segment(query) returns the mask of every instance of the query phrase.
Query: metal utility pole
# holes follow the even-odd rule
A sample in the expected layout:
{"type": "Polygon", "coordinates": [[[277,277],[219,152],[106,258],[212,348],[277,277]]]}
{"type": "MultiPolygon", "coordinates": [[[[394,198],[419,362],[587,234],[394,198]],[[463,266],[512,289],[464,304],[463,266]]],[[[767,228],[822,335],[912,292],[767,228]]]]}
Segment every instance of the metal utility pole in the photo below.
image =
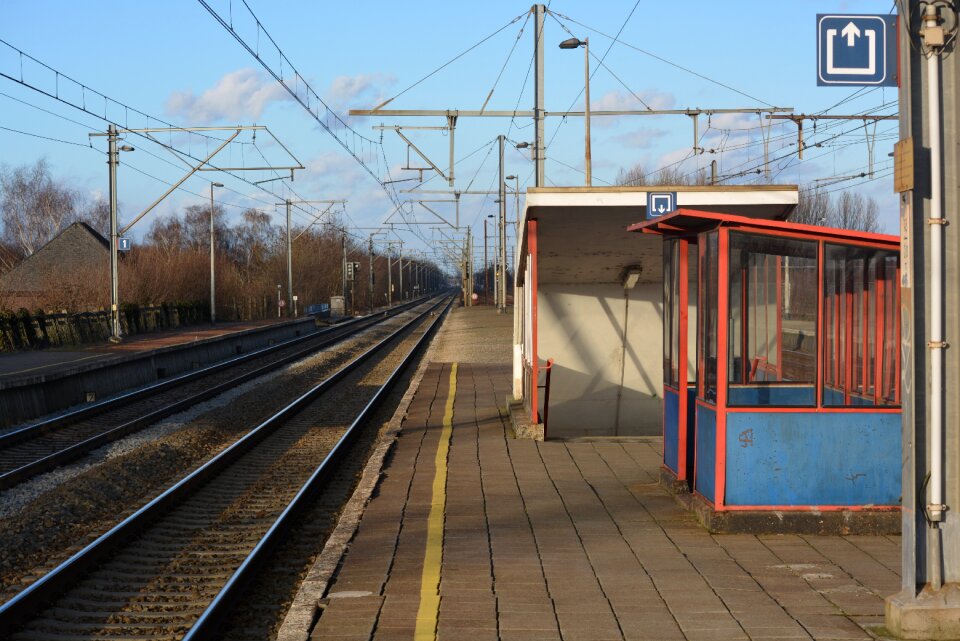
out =
{"type": "MultiPolygon", "coordinates": [[[[295,299],[293,292],[292,271],[292,243],[319,221],[321,217],[329,211],[334,204],[347,202],[344,200],[302,200],[294,201],[290,199],[286,199],[283,203],[286,209],[287,262],[288,282],[288,298],[287,302],[291,309],[288,309],[288,314],[296,318],[296,305],[294,305],[295,299]],[[292,224],[291,217],[293,205],[314,204],[320,203],[329,204],[328,208],[318,214],[310,224],[298,234],[296,238],[291,238],[292,230],[292,224]]],[[[344,238],[344,259],[346,258],[345,237],[344,238]]]]}
{"type": "Polygon", "coordinates": [[[119,311],[118,272],[118,245],[120,237],[128,231],[196,172],[203,171],[289,170],[291,179],[295,170],[304,168],[281,142],[265,126],[205,127],[166,127],[162,128],[118,129],[116,125],[110,124],[106,133],[99,132],[87,134],[91,137],[107,137],[108,144],[109,193],[111,224],[110,236],[111,248],[111,341],[118,342],[121,338],[119,311]],[[118,195],[117,191],[116,174],[119,161],[119,151],[132,152],[135,148],[127,145],[117,148],[117,141],[120,133],[146,134],[148,138],[153,138],[149,134],[168,132],[185,132],[218,131],[234,131],[220,145],[195,165],[183,159],[182,153],[172,148],[168,149],[175,157],[189,166],[189,171],[173,184],[130,222],[121,229],[118,224],[117,213],[118,195]],[[298,164],[287,166],[241,167],[216,167],[208,166],[209,161],[238,136],[243,131],[264,131],[298,164]]]}
{"type": "Polygon", "coordinates": [[[466,296],[467,300],[466,306],[472,307],[473,303],[474,283],[472,248],[472,239],[471,228],[467,227],[466,248],[466,268],[467,286],[468,292],[466,296]]]}
{"type": "Polygon", "coordinates": [[[342,270],[341,274],[342,286],[342,293],[345,302],[344,306],[344,310],[346,310],[347,287],[347,278],[346,274],[347,268],[347,257],[346,236],[346,232],[344,232],[341,237],[342,255],[342,270]]]}
{"type": "Polygon", "coordinates": [[[387,287],[388,307],[392,308],[393,304],[392,265],[392,247],[388,244],[386,256],[387,262],[387,287]]]}
{"type": "Polygon", "coordinates": [[[587,186],[592,186],[592,169],[590,119],[590,76],[589,53],[589,38],[585,38],[583,42],[585,51],[585,157],[585,178],[587,186]]]}
{"type": "Polygon", "coordinates": [[[121,340],[121,336],[119,316],[118,276],[118,242],[117,191],[117,166],[119,162],[119,152],[117,148],[118,135],[116,126],[111,124],[108,128],[108,156],[109,180],[110,234],[111,288],[111,340],[115,342],[121,340]]]}
{"type": "Polygon", "coordinates": [[[403,274],[403,266],[402,249],[402,245],[400,251],[398,258],[399,264],[399,281],[400,297],[401,301],[405,299],[404,297],[403,274]]]}
{"type": "Polygon", "coordinates": [[[535,186],[540,187],[545,185],[544,160],[545,151],[544,146],[544,114],[545,110],[544,89],[544,18],[546,9],[543,4],[537,4],[532,7],[534,15],[534,93],[535,101],[533,113],[535,135],[534,142],[535,186]]]}
{"type": "Polygon", "coordinates": [[[373,299],[374,293],[374,264],[373,233],[370,233],[368,244],[369,260],[368,291],[369,297],[369,304],[368,302],[369,313],[372,314],[374,307],[373,299]]]}
{"type": "Polygon", "coordinates": [[[950,342],[960,336],[960,292],[954,284],[960,280],[960,238],[953,225],[947,226],[949,213],[960,211],[960,163],[955,152],[960,129],[952,116],[960,110],[960,66],[943,27],[956,28],[957,16],[953,3],[909,1],[899,20],[899,99],[900,141],[895,147],[895,188],[900,196],[901,251],[900,280],[902,427],[902,590],[886,600],[886,628],[900,639],[960,639],[960,461],[960,440],[956,437],[960,416],[960,353],[950,342]]]}
{"type": "Polygon", "coordinates": [[[484,286],[485,288],[484,303],[489,305],[489,267],[487,251],[488,242],[487,223],[487,218],[484,218],[484,286]]]}
{"type": "Polygon", "coordinates": [[[210,317],[211,323],[216,323],[215,286],[215,236],[214,213],[214,202],[213,191],[215,187],[224,187],[223,183],[214,183],[210,184],[210,317]]]}
{"type": "Polygon", "coordinates": [[[498,313],[504,313],[506,308],[506,293],[505,280],[506,268],[506,189],[504,165],[504,136],[500,135],[499,140],[499,249],[500,278],[498,284],[498,304],[497,309],[498,313]]]}
{"type": "MultiPolygon", "coordinates": [[[[286,207],[286,248],[287,270],[288,281],[287,288],[287,305],[292,307],[293,297],[292,270],[292,249],[291,226],[292,200],[288,199],[285,201],[286,207]]],[[[292,310],[288,306],[288,314],[292,316],[292,310]]]]}

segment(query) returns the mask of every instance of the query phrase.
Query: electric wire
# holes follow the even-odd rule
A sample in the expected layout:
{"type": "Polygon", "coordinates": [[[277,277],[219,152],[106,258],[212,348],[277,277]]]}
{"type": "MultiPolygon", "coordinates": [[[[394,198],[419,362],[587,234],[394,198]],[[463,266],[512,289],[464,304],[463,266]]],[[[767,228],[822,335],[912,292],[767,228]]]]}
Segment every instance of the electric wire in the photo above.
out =
{"type": "Polygon", "coordinates": [[[636,51],[694,76],[770,107],[775,105],[737,89],[727,84],[704,75],[636,46],[619,39],[619,36],[612,36],[587,25],[561,13],[551,11],[555,15],[601,36],[611,39],[614,43],[618,43],[636,51]]]}

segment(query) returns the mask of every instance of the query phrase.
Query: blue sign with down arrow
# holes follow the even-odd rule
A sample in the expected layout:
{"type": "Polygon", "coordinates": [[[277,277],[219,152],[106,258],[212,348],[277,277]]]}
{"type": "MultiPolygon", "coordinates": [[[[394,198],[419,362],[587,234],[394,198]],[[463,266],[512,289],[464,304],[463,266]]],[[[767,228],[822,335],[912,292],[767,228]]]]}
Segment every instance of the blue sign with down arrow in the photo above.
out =
{"type": "Polygon", "coordinates": [[[676,192],[648,192],[647,199],[647,219],[662,216],[676,211],[676,192]]]}

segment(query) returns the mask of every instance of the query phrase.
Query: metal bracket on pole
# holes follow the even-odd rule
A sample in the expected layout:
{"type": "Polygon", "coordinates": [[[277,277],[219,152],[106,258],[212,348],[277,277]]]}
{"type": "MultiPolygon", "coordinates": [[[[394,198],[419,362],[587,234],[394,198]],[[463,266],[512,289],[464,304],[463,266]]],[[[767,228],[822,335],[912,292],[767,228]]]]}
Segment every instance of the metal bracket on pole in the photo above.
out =
{"type": "MultiPolygon", "coordinates": [[[[412,148],[417,154],[422,159],[439,175],[446,180],[452,185],[452,179],[450,178],[431,161],[427,155],[423,152],[408,138],[401,132],[401,127],[397,126],[393,128],[395,132],[400,138],[406,142],[408,146],[408,150],[412,148]]],[[[420,171],[424,169],[407,167],[403,169],[412,169],[420,171]]]]}
{"type": "Polygon", "coordinates": [[[145,209],[120,231],[121,235],[126,232],[134,225],[151,211],[171,193],[175,190],[218,153],[238,136],[241,130],[237,130],[201,162],[195,166],[182,177],[145,209]]]}

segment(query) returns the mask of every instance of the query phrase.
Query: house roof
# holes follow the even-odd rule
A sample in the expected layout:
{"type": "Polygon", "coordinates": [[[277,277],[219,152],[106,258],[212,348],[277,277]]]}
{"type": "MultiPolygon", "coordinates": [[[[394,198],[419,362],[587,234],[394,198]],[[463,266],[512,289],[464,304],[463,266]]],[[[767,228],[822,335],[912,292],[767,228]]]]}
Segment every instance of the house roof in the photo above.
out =
{"type": "Polygon", "coordinates": [[[46,279],[75,271],[84,267],[98,265],[109,252],[109,241],[88,224],[81,221],[70,225],[33,253],[4,274],[0,275],[0,288],[8,292],[32,292],[37,290],[46,279]]]}

